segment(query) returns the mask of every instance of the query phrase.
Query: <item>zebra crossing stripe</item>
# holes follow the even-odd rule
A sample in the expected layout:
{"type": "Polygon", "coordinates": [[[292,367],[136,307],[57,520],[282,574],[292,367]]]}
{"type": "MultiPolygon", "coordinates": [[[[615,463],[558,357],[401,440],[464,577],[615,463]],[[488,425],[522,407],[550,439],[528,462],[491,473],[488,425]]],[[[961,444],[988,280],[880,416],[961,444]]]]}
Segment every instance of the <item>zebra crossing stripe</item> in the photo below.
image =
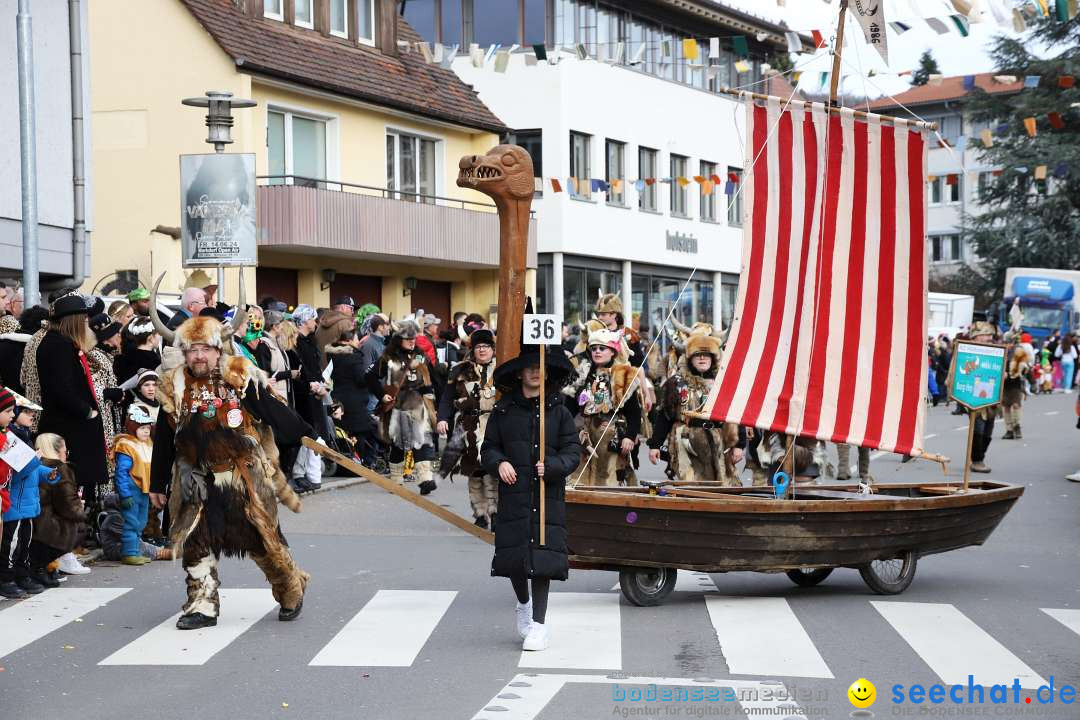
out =
{"type": "Polygon", "coordinates": [[[1080,635],[1080,609],[1056,609],[1042,608],[1040,610],[1064,625],[1076,634],[1080,635]]]}
{"type": "Polygon", "coordinates": [[[830,678],[834,677],[801,623],[785,599],[768,597],[735,597],[706,595],[705,599],[708,612],[731,674],[802,677],[830,678]]]}
{"type": "Polygon", "coordinates": [[[234,589],[219,589],[221,612],[215,627],[196,630],[180,631],[174,627],[180,612],[172,616],[100,662],[104,666],[127,666],[136,665],[159,666],[193,666],[202,665],[248,630],[277,605],[269,589],[234,589]]]}
{"type": "MultiPolygon", "coordinates": [[[[803,720],[806,716],[783,684],[777,681],[751,681],[727,679],[650,677],[629,676],[620,674],[600,675],[572,675],[523,673],[516,676],[473,716],[473,720],[535,720],[566,684],[612,685],[613,714],[619,714],[620,708],[630,711],[656,705],[656,701],[646,701],[630,694],[630,689],[635,688],[644,694],[644,689],[655,686],[656,690],[680,688],[689,692],[695,689],[718,689],[720,697],[734,695],[735,700],[712,700],[692,701],[696,704],[726,707],[728,702],[738,702],[747,717],[772,717],[781,720],[803,720]],[[616,690],[622,692],[621,700],[616,694],[616,690]]],[[[683,711],[687,710],[687,701],[681,699],[668,705],[683,711]]],[[[730,708],[724,715],[730,715],[730,708]]]]}
{"type": "Polygon", "coordinates": [[[622,669],[620,595],[606,593],[554,592],[549,594],[547,618],[551,637],[549,648],[541,652],[522,651],[519,667],[540,668],[592,669],[622,669]]]}
{"type": "Polygon", "coordinates": [[[129,592],[131,588],[80,588],[53,588],[42,594],[20,601],[0,611],[0,658],[36,641],[78,618],[129,592]]]}
{"type": "MultiPolygon", "coordinates": [[[[712,578],[707,573],[692,571],[678,570],[676,577],[676,582],[673,592],[720,592],[712,578]]],[[[612,588],[613,591],[621,591],[621,586],[617,582],[612,588]]]]}
{"type": "Polygon", "coordinates": [[[989,634],[951,604],[934,603],[871,601],[871,604],[940,678],[946,684],[967,684],[969,675],[985,687],[995,684],[1011,685],[1018,678],[1023,688],[1034,689],[1046,683],[1039,675],[989,634]]]}
{"type": "Polygon", "coordinates": [[[373,667],[410,667],[456,596],[457,591],[380,590],[315,657],[309,664],[313,666],[373,667]]]}

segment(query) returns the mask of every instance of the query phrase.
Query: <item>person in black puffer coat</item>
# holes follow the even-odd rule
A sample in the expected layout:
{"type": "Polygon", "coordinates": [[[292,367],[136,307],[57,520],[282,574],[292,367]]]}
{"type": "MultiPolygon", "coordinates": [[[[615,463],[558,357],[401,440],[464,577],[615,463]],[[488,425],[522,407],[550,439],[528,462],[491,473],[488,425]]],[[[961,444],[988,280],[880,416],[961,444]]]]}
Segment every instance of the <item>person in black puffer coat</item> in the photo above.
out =
{"type": "Polygon", "coordinates": [[[492,576],[510,577],[517,597],[517,627],[525,650],[544,650],[548,643],[548,630],[545,624],[548,593],[551,579],[564,580],[568,577],[568,556],[564,498],[566,480],[579,464],[582,450],[572,416],[560,399],[559,391],[572,374],[572,369],[561,350],[546,348],[545,427],[545,462],[539,463],[540,346],[524,346],[519,356],[497,368],[494,374],[494,383],[504,394],[495,407],[488,422],[481,451],[481,461],[487,473],[499,478],[498,510],[495,525],[495,552],[491,569],[492,576]],[[539,496],[541,475],[545,482],[545,544],[540,546],[539,496]],[[532,595],[530,599],[527,579],[531,579],[532,595]]]}

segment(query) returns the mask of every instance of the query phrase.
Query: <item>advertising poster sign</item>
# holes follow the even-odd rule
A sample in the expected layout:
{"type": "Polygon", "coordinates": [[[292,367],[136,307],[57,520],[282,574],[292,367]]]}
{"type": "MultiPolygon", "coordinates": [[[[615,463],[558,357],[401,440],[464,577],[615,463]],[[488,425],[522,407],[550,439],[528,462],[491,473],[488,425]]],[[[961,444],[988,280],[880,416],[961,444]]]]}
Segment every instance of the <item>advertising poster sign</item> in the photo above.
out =
{"type": "Polygon", "coordinates": [[[180,156],[181,195],[181,221],[184,267],[235,266],[257,266],[255,186],[255,154],[195,154],[180,156]]]}

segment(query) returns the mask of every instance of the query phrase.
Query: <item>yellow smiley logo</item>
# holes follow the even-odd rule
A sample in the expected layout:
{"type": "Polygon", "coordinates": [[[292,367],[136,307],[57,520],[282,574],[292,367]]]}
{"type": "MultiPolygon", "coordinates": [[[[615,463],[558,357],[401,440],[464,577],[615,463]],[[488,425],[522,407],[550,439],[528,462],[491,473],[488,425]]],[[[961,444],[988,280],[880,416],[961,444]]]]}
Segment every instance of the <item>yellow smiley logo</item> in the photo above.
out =
{"type": "Polygon", "coordinates": [[[874,685],[864,678],[860,678],[851,685],[848,690],[848,697],[853,706],[857,708],[868,708],[873,704],[876,698],[876,689],[874,685]]]}

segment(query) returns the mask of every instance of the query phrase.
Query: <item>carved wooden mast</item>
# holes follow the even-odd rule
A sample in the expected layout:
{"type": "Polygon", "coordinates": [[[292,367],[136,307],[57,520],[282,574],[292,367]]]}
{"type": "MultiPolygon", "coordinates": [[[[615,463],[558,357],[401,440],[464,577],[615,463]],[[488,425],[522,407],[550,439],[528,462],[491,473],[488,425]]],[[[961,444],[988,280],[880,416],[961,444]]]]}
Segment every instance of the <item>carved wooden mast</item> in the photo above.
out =
{"type": "Polygon", "coordinates": [[[516,145],[498,145],[483,155],[463,156],[459,162],[458,186],[477,190],[493,198],[498,210],[500,226],[498,320],[496,343],[497,363],[501,364],[517,356],[519,352],[525,299],[525,277],[530,213],[534,187],[532,159],[524,149],[516,145]]]}

